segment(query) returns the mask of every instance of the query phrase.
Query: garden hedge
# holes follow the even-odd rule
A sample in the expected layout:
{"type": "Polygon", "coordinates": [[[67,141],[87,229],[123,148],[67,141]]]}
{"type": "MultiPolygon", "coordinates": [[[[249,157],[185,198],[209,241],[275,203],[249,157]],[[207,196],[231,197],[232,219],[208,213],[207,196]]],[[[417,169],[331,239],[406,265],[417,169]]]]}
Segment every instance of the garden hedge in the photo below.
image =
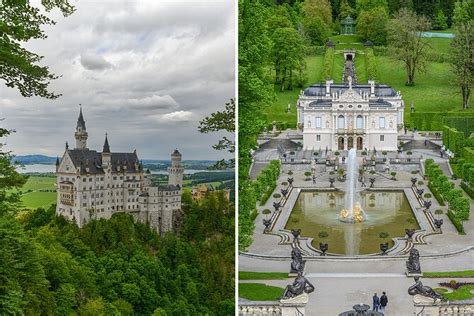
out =
{"type": "Polygon", "coordinates": [[[449,210],[448,209],[447,215],[450,220],[455,227],[458,232],[460,233],[464,233],[464,230],[462,225],[460,221],[457,220],[453,212],[449,210]]]}
{"type": "Polygon", "coordinates": [[[332,74],[334,59],[334,48],[328,48],[326,51],[324,59],[323,70],[323,79],[325,80],[329,80],[332,78],[332,74]]]}
{"type": "Polygon", "coordinates": [[[366,66],[366,70],[367,76],[369,80],[376,80],[377,76],[376,63],[373,49],[371,48],[366,48],[365,50],[366,66]]]}

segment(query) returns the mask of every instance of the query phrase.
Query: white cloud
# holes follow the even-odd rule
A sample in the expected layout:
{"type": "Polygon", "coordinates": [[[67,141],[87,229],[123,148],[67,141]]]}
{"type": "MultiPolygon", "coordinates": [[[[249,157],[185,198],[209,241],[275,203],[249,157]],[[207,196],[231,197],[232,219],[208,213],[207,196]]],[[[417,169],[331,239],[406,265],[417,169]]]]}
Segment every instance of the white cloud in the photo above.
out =
{"type": "Polygon", "coordinates": [[[155,117],[158,122],[165,123],[170,123],[188,121],[192,121],[196,119],[196,115],[193,112],[189,111],[184,111],[180,110],[182,111],[177,111],[168,113],[161,115],[159,115],[155,117]]]}

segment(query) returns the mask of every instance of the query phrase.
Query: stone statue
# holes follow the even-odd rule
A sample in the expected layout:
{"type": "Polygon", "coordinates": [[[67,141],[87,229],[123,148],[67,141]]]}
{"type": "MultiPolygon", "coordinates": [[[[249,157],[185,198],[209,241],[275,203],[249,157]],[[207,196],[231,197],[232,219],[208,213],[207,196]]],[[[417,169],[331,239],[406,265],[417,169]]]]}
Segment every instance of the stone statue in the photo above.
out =
{"type": "Polygon", "coordinates": [[[297,276],[291,285],[287,285],[287,286],[281,299],[287,299],[296,297],[304,293],[308,294],[313,292],[315,288],[314,287],[308,280],[304,277],[302,272],[298,272],[297,276]]]}
{"type": "Polygon", "coordinates": [[[419,258],[419,253],[417,249],[413,248],[410,250],[410,254],[408,260],[407,262],[406,260],[406,264],[408,272],[409,274],[413,273],[420,274],[421,272],[421,268],[419,258]]]}
{"type": "Polygon", "coordinates": [[[291,264],[290,273],[296,273],[303,272],[305,265],[305,261],[302,256],[300,249],[298,248],[297,247],[295,242],[293,242],[292,245],[293,248],[291,254],[292,261],[291,264]]]}
{"type": "Polygon", "coordinates": [[[415,295],[419,295],[427,297],[432,299],[436,301],[442,299],[442,297],[439,293],[435,292],[432,288],[428,286],[424,286],[417,275],[417,277],[415,277],[414,276],[415,284],[408,288],[408,294],[409,294],[413,296],[415,295]]]}

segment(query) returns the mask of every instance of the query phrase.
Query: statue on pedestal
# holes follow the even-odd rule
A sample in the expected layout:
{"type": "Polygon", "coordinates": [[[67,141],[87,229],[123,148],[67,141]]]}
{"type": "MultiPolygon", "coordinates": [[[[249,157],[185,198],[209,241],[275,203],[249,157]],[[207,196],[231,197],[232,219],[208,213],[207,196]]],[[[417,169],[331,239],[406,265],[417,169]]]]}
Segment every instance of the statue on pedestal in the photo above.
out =
{"type": "Polygon", "coordinates": [[[289,299],[295,298],[301,295],[306,294],[306,298],[308,293],[312,293],[315,289],[313,285],[304,277],[302,272],[298,272],[298,274],[293,283],[287,286],[280,300],[283,303],[288,302],[288,298],[289,299]]]}
{"type": "Polygon", "coordinates": [[[410,254],[408,260],[407,262],[406,260],[407,271],[408,269],[408,274],[421,274],[421,268],[419,258],[419,253],[417,249],[413,248],[410,250],[410,254]]]}
{"type": "Polygon", "coordinates": [[[431,298],[434,302],[439,301],[443,298],[442,297],[439,293],[435,292],[432,288],[428,286],[424,286],[420,280],[419,281],[419,277],[414,277],[415,283],[415,284],[408,288],[408,294],[412,295],[413,296],[420,295],[424,297],[431,298]]]}

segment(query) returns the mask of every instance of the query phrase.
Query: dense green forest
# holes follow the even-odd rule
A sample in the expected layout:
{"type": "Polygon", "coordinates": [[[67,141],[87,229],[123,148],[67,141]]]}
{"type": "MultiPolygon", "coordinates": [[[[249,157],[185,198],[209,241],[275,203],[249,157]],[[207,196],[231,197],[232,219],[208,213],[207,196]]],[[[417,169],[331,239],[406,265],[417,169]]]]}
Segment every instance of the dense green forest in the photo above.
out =
{"type": "MultiPolygon", "coordinates": [[[[10,153],[0,152],[0,273],[0,315],[153,315],[234,315],[234,212],[222,192],[217,192],[198,202],[193,202],[189,193],[182,194],[184,217],[180,233],[160,236],[146,225],[136,222],[131,215],[117,213],[109,220],[93,220],[80,229],[75,225],[55,215],[55,205],[45,210],[41,208],[26,212],[19,212],[20,200],[15,188],[21,187],[26,181],[26,177],[18,174],[10,162],[10,153]]],[[[8,130],[0,129],[0,138],[9,134],[8,130]]]]}

